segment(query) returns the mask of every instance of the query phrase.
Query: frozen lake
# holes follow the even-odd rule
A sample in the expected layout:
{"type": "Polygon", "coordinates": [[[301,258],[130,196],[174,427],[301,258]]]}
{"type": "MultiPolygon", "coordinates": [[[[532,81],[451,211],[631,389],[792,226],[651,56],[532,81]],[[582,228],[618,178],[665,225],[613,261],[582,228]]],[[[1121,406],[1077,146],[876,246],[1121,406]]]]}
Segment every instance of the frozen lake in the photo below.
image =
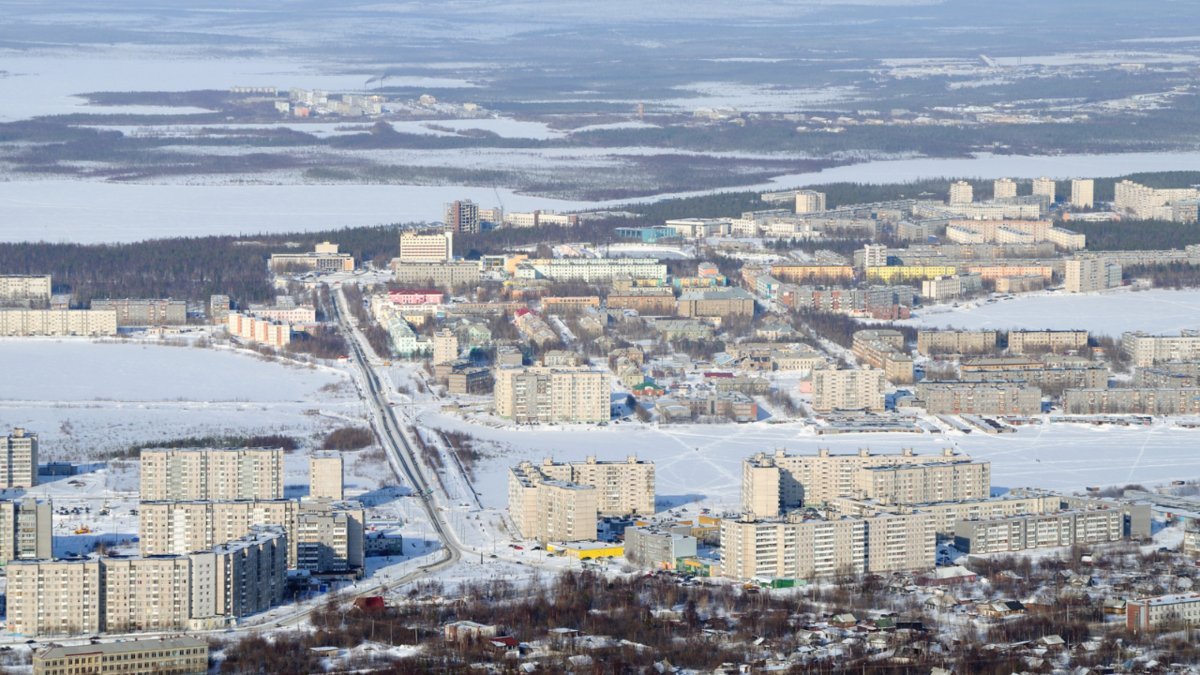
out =
{"type": "Polygon", "coordinates": [[[1141,330],[1151,333],[1177,333],[1182,329],[1200,329],[1200,290],[1173,290],[1157,289],[1137,292],[1123,289],[1104,293],[1082,294],[1051,293],[1018,297],[993,303],[974,303],[956,308],[941,305],[919,311],[913,319],[897,323],[922,327],[1007,330],[1012,329],[1085,329],[1092,333],[1118,336],[1124,331],[1141,330]]]}

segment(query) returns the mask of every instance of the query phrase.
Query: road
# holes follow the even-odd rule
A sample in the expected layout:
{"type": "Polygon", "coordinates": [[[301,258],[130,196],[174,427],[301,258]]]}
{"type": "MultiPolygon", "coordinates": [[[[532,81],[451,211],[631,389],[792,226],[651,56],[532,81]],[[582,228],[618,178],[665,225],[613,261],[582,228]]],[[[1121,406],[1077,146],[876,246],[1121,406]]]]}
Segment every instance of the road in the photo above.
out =
{"type": "Polygon", "coordinates": [[[387,397],[383,383],[367,355],[364,345],[365,339],[353,324],[344,293],[339,287],[332,293],[334,313],[349,347],[350,358],[354,360],[361,376],[355,380],[360,384],[360,393],[371,411],[371,422],[389,458],[389,462],[399,478],[407,483],[419,499],[434,531],[447,555],[441,560],[421,567],[426,574],[454,565],[461,559],[463,549],[437,504],[433,485],[424,474],[417,456],[405,435],[405,426],[401,424],[387,397]]]}

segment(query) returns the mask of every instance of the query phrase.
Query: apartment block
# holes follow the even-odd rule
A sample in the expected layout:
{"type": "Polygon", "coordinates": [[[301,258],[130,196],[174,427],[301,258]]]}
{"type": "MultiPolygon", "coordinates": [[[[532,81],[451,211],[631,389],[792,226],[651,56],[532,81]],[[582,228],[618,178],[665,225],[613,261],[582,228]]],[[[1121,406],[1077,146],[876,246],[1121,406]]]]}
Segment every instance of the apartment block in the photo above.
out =
{"type": "Polygon", "coordinates": [[[307,570],[315,574],[338,573],[361,570],[364,556],[364,511],[359,503],[324,500],[302,500],[270,500],[206,501],[143,501],[139,506],[139,548],[142,556],[179,555],[213,548],[246,536],[259,527],[274,526],[281,527],[287,536],[288,547],[285,552],[288,567],[307,570]]]}
{"type": "Polygon", "coordinates": [[[826,210],[826,194],[818,191],[808,190],[797,190],[795,194],[795,212],[799,214],[818,213],[826,210]]]}
{"type": "Polygon", "coordinates": [[[599,508],[598,491],[595,487],[548,478],[539,468],[530,462],[523,462],[509,470],[509,514],[522,538],[548,542],[592,541],[597,538],[597,516],[599,508]]]}
{"type": "Polygon", "coordinates": [[[860,519],[805,519],[795,515],[785,520],[723,519],[720,524],[720,576],[738,579],[816,579],[845,574],[854,575],[863,574],[866,564],[866,523],[860,519]]]}
{"type": "Polygon", "coordinates": [[[444,225],[452,232],[459,233],[478,233],[480,229],[480,220],[479,207],[475,202],[468,200],[456,200],[445,205],[444,225]]]}
{"type": "Polygon", "coordinates": [[[0,500],[0,566],[14,560],[46,559],[52,557],[52,523],[53,509],[50,501],[27,497],[19,500],[0,500]]]}
{"type": "Polygon", "coordinates": [[[399,255],[398,259],[400,263],[444,263],[453,259],[453,231],[447,230],[425,231],[405,230],[401,232],[399,243],[399,255]]]}
{"type": "Polygon", "coordinates": [[[207,642],[193,637],[181,636],[177,637],[65,646],[53,644],[34,652],[32,659],[33,675],[207,675],[209,651],[207,642]]]}
{"type": "Polygon", "coordinates": [[[1015,497],[1007,496],[998,498],[967,499],[956,501],[901,505],[880,503],[873,500],[848,497],[838,497],[829,501],[829,506],[839,514],[854,517],[869,517],[884,513],[897,513],[902,514],[919,511],[932,516],[937,534],[949,537],[953,536],[956,523],[961,520],[988,520],[1017,516],[1039,514],[1058,509],[1059,499],[1040,496],[1025,496],[1015,497]]]}
{"type": "Polygon", "coordinates": [[[284,324],[311,324],[316,322],[316,308],[310,304],[298,304],[289,296],[277,296],[273,304],[250,304],[246,309],[246,313],[257,318],[284,324]]]}
{"type": "Polygon", "coordinates": [[[16,427],[1,441],[0,452],[0,488],[28,488],[36,485],[38,476],[38,436],[20,427],[16,427]]]}
{"type": "Polygon", "coordinates": [[[1035,331],[1015,330],[1008,333],[1007,351],[1012,354],[1019,354],[1049,352],[1059,353],[1063,352],[1085,350],[1088,345],[1088,332],[1084,330],[1047,330],[1035,331]]]}
{"type": "Polygon", "coordinates": [[[968,204],[974,201],[973,191],[973,187],[970,183],[963,181],[958,181],[951,184],[949,190],[949,204],[968,204]]]}
{"type": "Polygon", "coordinates": [[[1121,286],[1122,268],[1119,264],[1100,257],[1080,257],[1065,261],[1064,290],[1073,293],[1093,292],[1121,286]]]}
{"type": "Polygon", "coordinates": [[[316,245],[314,251],[299,253],[280,253],[271,255],[268,262],[269,269],[275,273],[315,272],[322,273],[345,272],[354,271],[355,262],[351,254],[339,252],[339,245],[329,242],[323,242],[316,245]]]}
{"type": "Polygon", "coordinates": [[[47,307],[50,303],[52,292],[51,275],[0,275],[0,305],[7,306],[18,306],[36,309],[47,307]]]}
{"type": "Polygon", "coordinates": [[[572,214],[561,214],[554,211],[544,211],[536,210],[531,212],[514,212],[506,214],[503,219],[503,225],[511,227],[534,227],[549,226],[570,227],[578,225],[580,216],[572,214]]]}
{"type": "MultiPolygon", "coordinates": [[[[1169,388],[1187,388],[1200,387],[1200,361],[1177,361],[1158,364],[1151,366],[1138,366],[1134,370],[1133,386],[1139,388],[1150,388],[1154,389],[1169,388]]],[[[1094,385],[1090,388],[1100,387],[1104,385],[1094,385]]]]}
{"type": "Polygon", "coordinates": [[[732,287],[686,291],[678,300],[678,315],[684,317],[753,317],[755,308],[755,301],[753,296],[743,289],[732,287]]]}
{"type": "Polygon", "coordinates": [[[141,498],[148,501],[171,500],[269,500],[283,498],[283,448],[230,448],[226,449],[149,449],[141,451],[141,498]]]}
{"type": "Polygon", "coordinates": [[[325,499],[337,501],[344,499],[344,471],[342,455],[336,452],[321,452],[312,454],[309,460],[309,497],[313,499],[325,499]]]}
{"type": "Polygon", "coordinates": [[[887,386],[884,371],[870,368],[864,368],[855,370],[824,369],[812,371],[813,391],[813,407],[816,412],[826,413],[838,410],[864,410],[872,412],[882,411],[885,407],[884,390],[887,386]]]}
{"type": "Polygon", "coordinates": [[[1031,416],[1041,413],[1041,391],[1036,387],[1021,383],[985,381],[971,382],[925,382],[917,384],[917,395],[928,414],[968,414],[992,416],[1031,416]]]}
{"type": "Polygon", "coordinates": [[[1138,219],[1148,219],[1187,222],[1187,217],[1177,218],[1178,212],[1172,206],[1178,203],[1200,199],[1200,189],[1194,188],[1162,189],[1151,188],[1128,180],[1122,180],[1114,185],[1114,211],[1138,219]]]}
{"type": "Polygon", "coordinates": [[[677,568],[679,559],[697,555],[697,538],[691,535],[689,526],[673,527],[639,526],[626,528],[624,534],[624,557],[631,563],[643,568],[672,570],[677,568]]]}
{"type": "Polygon", "coordinates": [[[1184,330],[1178,336],[1150,335],[1140,332],[1127,332],[1122,335],[1121,346],[1124,352],[1135,366],[1143,367],[1170,361],[1189,361],[1200,360],[1200,331],[1192,330],[1184,330]]]}
{"type": "MultiPolygon", "coordinates": [[[[972,463],[971,458],[947,448],[939,455],[917,455],[912,449],[904,449],[900,454],[873,454],[865,448],[854,454],[832,454],[825,448],[812,455],[790,455],[778,449],[774,454],[758,453],[742,462],[742,511],[758,518],[774,518],[805,505],[824,504],[837,497],[855,495],[860,470],[874,467],[939,465],[953,463],[972,463]]],[[[981,471],[990,470],[985,463],[981,471]]]]}
{"type": "Polygon", "coordinates": [[[1153,631],[1200,625],[1200,593],[1166,595],[1128,600],[1126,604],[1126,628],[1131,631],[1153,631]]]}
{"type": "Polygon", "coordinates": [[[1020,356],[990,357],[963,359],[959,364],[960,378],[963,382],[986,381],[1026,382],[1044,389],[1048,388],[1058,390],[1069,388],[1106,388],[1110,373],[1103,363],[1081,357],[1046,354],[1040,358],[1020,356]]]}
{"type": "Polygon", "coordinates": [[[6,591],[8,632],[24,635],[90,635],[103,630],[103,579],[100,559],[13,561],[6,566],[7,587],[6,591]]]}
{"type": "Polygon", "coordinates": [[[978,554],[1011,552],[1038,548],[1109,542],[1123,539],[1124,517],[1121,511],[1116,509],[1060,511],[1038,515],[1016,516],[991,520],[959,521],[955,527],[955,547],[964,552],[978,554]]]}
{"type": "Polygon", "coordinates": [[[953,276],[939,277],[935,279],[927,279],[922,281],[921,290],[921,296],[937,302],[955,299],[982,291],[983,286],[981,274],[973,273],[967,273],[953,276]]]}
{"type": "Polygon", "coordinates": [[[914,373],[912,359],[907,353],[904,335],[899,331],[888,329],[873,329],[854,332],[851,350],[859,362],[882,370],[886,379],[897,384],[914,382],[914,373]]]}
{"type": "Polygon", "coordinates": [[[517,266],[515,277],[519,279],[548,279],[558,281],[581,281],[587,283],[611,282],[616,279],[649,279],[665,282],[668,276],[666,265],[653,258],[553,258],[549,259],[530,259],[517,266]]]}
{"type": "Polygon", "coordinates": [[[990,496],[990,463],[971,461],[866,467],[859,468],[854,475],[854,490],[849,495],[857,498],[873,500],[881,504],[920,504],[949,501],[985,499],[990,496]]]}
{"type": "Polygon", "coordinates": [[[449,288],[466,285],[473,285],[479,283],[481,272],[479,263],[474,261],[451,261],[439,263],[405,262],[394,260],[392,266],[396,282],[403,284],[415,284],[432,286],[438,288],[449,288]]]}
{"type": "Polygon", "coordinates": [[[632,310],[641,315],[660,316],[675,315],[677,308],[676,299],[671,288],[659,287],[640,288],[634,287],[623,291],[614,290],[610,292],[606,299],[607,308],[611,310],[632,310]]]}
{"type": "Polygon", "coordinates": [[[1056,181],[1050,178],[1044,177],[1036,178],[1032,183],[1032,195],[1044,198],[1049,205],[1056,201],[1056,181]]]}
{"type": "Polygon", "coordinates": [[[596,423],[608,421],[610,417],[611,387],[608,374],[604,371],[584,368],[559,368],[537,366],[520,368],[501,368],[496,370],[494,394],[496,415],[522,423],[596,423]]]}
{"type": "Polygon", "coordinates": [[[290,324],[237,312],[230,312],[227,317],[227,327],[230,335],[249,342],[263,344],[278,348],[284,348],[290,345],[291,340],[292,328],[290,324]]]}
{"type": "Polygon", "coordinates": [[[921,512],[901,513],[881,513],[865,519],[865,571],[869,573],[882,574],[928,570],[935,567],[936,553],[936,520],[932,514],[921,512]]]}
{"type": "Polygon", "coordinates": [[[993,181],[993,199],[1000,199],[1013,198],[1017,196],[1017,184],[1011,178],[1001,178],[993,181]]]}
{"type": "Polygon", "coordinates": [[[1094,179],[1073,179],[1071,182],[1071,192],[1070,205],[1076,208],[1092,208],[1094,205],[1094,179]]]}
{"type": "Polygon", "coordinates": [[[589,456],[582,462],[555,463],[550,459],[545,459],[539,469],[549,479],[595,487],[598,513],[602,516],[646,515],[655,514],[655,466],[653,462],[638,460],[636,456],[630,455],[623,461],[598,461],[595,456],[589,456]]]}
{"type": "Polygon", "coordinates": [[[1163,415],[1200,414],[1200,399],[1197,389],[1172,387],[1168,388],[1117,388],[1069,389],[1064,392],[1064,411],[1070,414],[1128,414],[1163,415]]]}
{"type": "Polygon", "coordinates": [[[124,298],[122,299],[95,299],[91,301],[91,310],[116,311],[117,326],[158,326],[186,324],[186,300],[124,298]]]}
{"type": "Polygon", "coordinates": [[[111,336],[117,333],[116,312],[109,310],[31,309],[0,309],[0,337],[27,336],[111,336]]]}
{"type": "Polygon", "coordinates": [[[966,354],[989,353],[995,351],[997,346],[997,331],[920,330],[918,334],[917,343],[917,351],[923,355],[946,354],[966,354]]]}

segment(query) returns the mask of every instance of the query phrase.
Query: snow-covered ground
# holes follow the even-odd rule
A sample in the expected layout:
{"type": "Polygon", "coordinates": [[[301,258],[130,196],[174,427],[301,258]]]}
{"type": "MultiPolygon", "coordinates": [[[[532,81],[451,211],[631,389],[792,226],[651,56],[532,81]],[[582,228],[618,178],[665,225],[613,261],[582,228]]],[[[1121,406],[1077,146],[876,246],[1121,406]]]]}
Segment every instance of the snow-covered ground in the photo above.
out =
{"type": "Polygon", "coordinates": [[[1033,425],[1009,434],[942,434],[882,433],[817,436],[804,423],[725,425],[663,425],[656,428],[630,422],[601,428],[561,427],[493,428],[441,413],[427,412],[420,419],[425,426],[463,430],[487,442],[480,448],[488,457],[477,464],[475,484],[484,507],[504,508],[508,467],[522,460],[580,460],[591,454],[602,460],[621,460],[629,453],[655,462],[659,509],[692,502],[723,511],[739,507],[742,459],[758,452],[782,448],[795,453],[814,453],[821,447],[848,454],[864,447],[880,453],[911,447],[922,453],[938,453],[946,446],[992,463],[992,478],[995,488],[1036,487],[1074,491],[1090,486],[1139,482],[1148,484],[1200,477],[1200,450],[1194,450],[1200,433],[1160,422],[1149,428],[1092,427],[1080,424],[1033,425]]]}
{"type": "Polygon", "coordinates": [[[1118,336],[1125,331],[1140,330],[1150,333],[1177,333],[1182,329],[1200,329],[1200,289],[1174,290],[1159,289],[1140,291],[1118,289],[1102,293],[1074,294],[1051,292],[1020,296],[994,302],[976,301],[956,307],[944,305],[918,310],[911,319],[897,323],[923,327],[1006,330],[1015,329],[1085,329],[1092,333],[1118,336]]]}

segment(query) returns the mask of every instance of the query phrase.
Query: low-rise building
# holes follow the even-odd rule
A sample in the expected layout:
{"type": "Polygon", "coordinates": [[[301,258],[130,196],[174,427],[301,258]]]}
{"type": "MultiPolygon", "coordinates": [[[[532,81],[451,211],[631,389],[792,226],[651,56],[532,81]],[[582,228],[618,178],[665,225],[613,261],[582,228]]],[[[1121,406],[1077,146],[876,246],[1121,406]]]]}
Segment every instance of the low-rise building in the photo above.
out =
{"type": "Polygon", "coordinates": [[[52,294],[51,275],[0,275],[0,306],[12,306],[36,309],[44,308],[49,306],[52,294]]]}
{"type": "Polygon", "coordinates": [[[672,289],[668,287],[632,287],[625,290],[614,290],[607,295],[606,302],[607,308],[611,310],[635,310],[639,315],[658,316],[674,315],[676,311],[676,300],[672,289]]]}
{"type": "Polygon", "coordinates": [[[1150,335],[1140,332],[1127,332],[1122,335],[1121,347],[1134,365],[1143,367],[1171,361],[1200,361],[1200,331],[1192,330],[1183,330],[1178,336],[1170,335],[1150,335]]]}
{"type": "Polygon", "coordinates": [[[117,334],[117,323],[116,312],[112,310],[32,309],[17,309],[5,308],[0,310],[0,337],[29,336],[109,336],[117,334]]]}
{"type": "Polygon", "coordinates": [[[13,488],[29,488],[37,485],[38,475],[38,435],[16,426],[8,435],[0,439],[0,489],[13,488]]]}
{"type": "Polygon", "coordinates": [[[1126,604],[1126,628],[1131,631],[1150,631],[1181,628],[1200,625],[1200,594],[1175,594],[1128,600],[1126,604]]]}
{"type": "Polygon", "coordinates": [[[353,271],[355,266],[353,256],[347,253],[339,253],[339,245],[329,242],[323,242],[316,245],[314,251],[301,253],[287,253],[271,254],[268,265],[270,270],[275,273],[288,273],[312,271],[324,273],[353,271]]]}
{"type": "Polygon", "coordinates": [[[905,339],[902,332],[890,329],[871,329],[854,332],[851,351],[860,362],[881,370],[888,381],[899,384],[914,382],[914,372],[912,359],[905,351],[905,339]]]}
{"type": "Polygon", "coordinates": [[[1083,350],[1087,348],[1089,338],[1087,330],[1015,330],[1008,333],[1007,351],[1012,354],[1021,354],[1047,352],[1057,353],[1083,350]]]}
{"type": "Polygon", "coordinates": [[[472,286],[478,284],[481,272],[479,263],[475,261],[450,261],[434,263],[428,262],[402,262],[396,259],[392,266],[396,282],[402,284],[425,284],[438,288],[450,288],[467,285],[472,286]]]}
{"type": "Polygon", "coordinates": [[[290,324],[240,313],[230,312],[227,318],[227,327],[230,335],[250,342],[263,344],[279,348],[284,348],[290,345],[291,341],[292,328],[290,324]]]}
{"type": "Polygon", "coordinates": [[[1064,393],[1063,409],[1069,414],[1124,414],[1169,415],[1200,414],[1200,388],[1174,388],[1113,388],[1068,389],[1064,393]]]}
{"type": "Polygon", "coordinates": [[[923,355],[952,354],[965,354],[988,353],[995,351],[997,344],[997,331],[985,330],[976,331],[956,330],[920,330],[917,337],[917,351],[923,355]]]}
{"type": "Polygon", "coordinates": [[[682,558],[694,557],[697,553],[697,539],[690,534],[690,527],[650,526],[633,526],[625,528],[624,539],[624,556],[631,563],[643,568],[675,570],[682,558]]]}
{"type": "Polygon", "coordinates": [[[35,651],[32,657],[33,675],[65,675],[76,674],[99,675],[205,675],[209,669],[209,648],[207,642],[190,636],[124,641],[67,646],[53,644],[35,651]]]}
{"type": "Polygon", "coordinates": [[[51,502],[30,497],[15,500],[0,500],[0,566],[14,560],[46,559],[52,557],[52,522],[53,512],[51,502]]]}
{"type": "Polygon", "coordinates": [[[283,448],[233,448],[211,449],[185,448],[153,448],[140,451],[140,493],[142,500],[210,500],[281,499],[283,495],[283,448]]]}

